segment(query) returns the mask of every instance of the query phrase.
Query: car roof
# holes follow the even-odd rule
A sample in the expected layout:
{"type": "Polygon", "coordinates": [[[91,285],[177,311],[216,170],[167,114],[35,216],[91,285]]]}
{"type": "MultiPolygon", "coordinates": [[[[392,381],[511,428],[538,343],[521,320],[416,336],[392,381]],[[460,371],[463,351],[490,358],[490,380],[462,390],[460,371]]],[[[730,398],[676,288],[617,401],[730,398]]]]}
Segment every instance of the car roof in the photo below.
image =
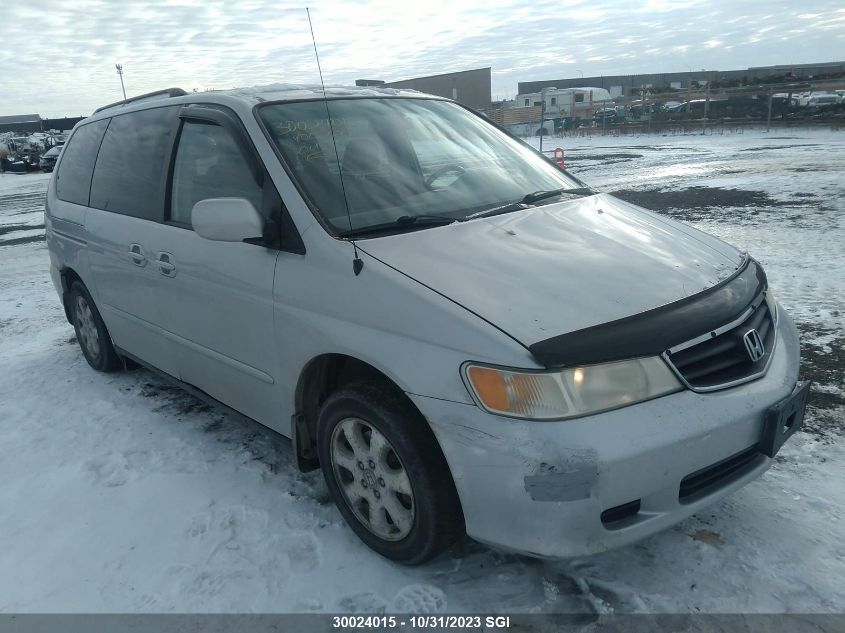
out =
{"type": "Polygon", "coordinates": [[[177,88],[172,88],[142,95],[101,107],[81,123],[87,123],[119,114],[168,105],[192,104],[203,103],[226,105],[243,115],[260,103],[326,99],[330,100],[367,97],[374,98],[391,97],[446,100],[442,97],[419,92],[414,90],[372,86],[333,86],[308,85],[276,83],[267,85],[189,93],[177,88]]]}
{"type": "Polygon", "coordinates": [[[320,85],[279,84],[258,86],[219,91],[222,94],[243,100],[253,105],[265,101],[285,101],[309,99],[320,99],[324,98],[333,99],[355,97],[393,97],[400,96],[441,98],[413,90],[374,86],[353,86],[331,85],[324,88],[320,85]]]}

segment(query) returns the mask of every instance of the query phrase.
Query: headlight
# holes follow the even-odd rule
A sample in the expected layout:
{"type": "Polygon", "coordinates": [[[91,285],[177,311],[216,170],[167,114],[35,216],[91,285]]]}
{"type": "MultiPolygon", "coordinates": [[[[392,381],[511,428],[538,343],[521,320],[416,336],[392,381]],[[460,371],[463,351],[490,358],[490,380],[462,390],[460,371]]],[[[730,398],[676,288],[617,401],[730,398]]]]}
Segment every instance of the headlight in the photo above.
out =
{"type": "Polygon", "coordinates": [[[463,368],[466,383],[480,406],[491,413],[527,419],[556,420],[582,416],[625,406],[681,390],[682,386],[665,362],[658,356],[577,367],[553,371],[521,371],[468,363],[463,368]]]}

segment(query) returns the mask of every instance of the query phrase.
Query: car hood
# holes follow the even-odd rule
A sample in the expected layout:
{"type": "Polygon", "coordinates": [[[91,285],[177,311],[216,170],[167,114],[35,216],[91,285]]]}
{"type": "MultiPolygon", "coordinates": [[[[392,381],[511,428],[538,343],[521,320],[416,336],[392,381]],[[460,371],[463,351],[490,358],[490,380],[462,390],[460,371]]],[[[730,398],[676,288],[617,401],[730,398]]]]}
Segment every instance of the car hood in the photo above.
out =
{"type": "Polygon", "coordinates": [[[506,332],[525,346],[556,336],[633,315],[689,297],[717,284],[735,272],[744,260],[744,254],[718,239],[603,193],[487,218],[482,218],[413,232],[358,241],[359,249],[459,304],[506,332]]]}

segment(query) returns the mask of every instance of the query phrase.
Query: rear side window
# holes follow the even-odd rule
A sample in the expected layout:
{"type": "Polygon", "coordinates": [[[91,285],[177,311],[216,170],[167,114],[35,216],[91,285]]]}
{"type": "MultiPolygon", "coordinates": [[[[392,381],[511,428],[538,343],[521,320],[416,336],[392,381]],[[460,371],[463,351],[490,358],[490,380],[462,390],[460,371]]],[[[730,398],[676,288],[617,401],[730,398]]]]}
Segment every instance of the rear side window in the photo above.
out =
{"type": "Polygon", "coordinates": [[[191,211],[196,202],[210,198],[235,197],[248,199],[260,213],[262,209],[262,188],[257,184],[249,167],[235,140],[228,130],[217,125],[187,121],[183,126],[174,163],[170,220],[187,226],[191,226],[191,211]]]}
{"type": "Polygon", "coordinates": [[[92,174],[97,156],[97,152],[105,130],[108,124],[108,118],[80,126],[74,133],[64,149],[63,155],[57,175],[56,190],[57,197],[64,201],[82,205],[88,205],[92,174]]]}
{"type": "Polygon", "coordinates": [[[101,145],[91,187],[90,206],[109,211],[151,220],[161,220],[163,205],[163,180],[175,122],[175,107],[163,107],[120,115],[112,118],[101,145]]]}

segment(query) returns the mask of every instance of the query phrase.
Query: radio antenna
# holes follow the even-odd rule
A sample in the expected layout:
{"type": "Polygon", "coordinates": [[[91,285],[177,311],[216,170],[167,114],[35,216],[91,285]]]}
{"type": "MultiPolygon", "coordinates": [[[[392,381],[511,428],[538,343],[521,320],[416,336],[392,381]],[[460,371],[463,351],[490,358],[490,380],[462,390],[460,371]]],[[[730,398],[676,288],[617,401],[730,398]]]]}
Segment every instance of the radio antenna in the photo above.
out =
{"type": "MultiPolygon", "coordinates": [[[[323,79],[319,57],[310,14],[310,10],[306,6],[306,12],[309,24],[320,80],[328,122],[332,139],[345,206],[349,225],[350,233],[353,231],[350,208],[345,188],[340,159],[333,127],[325,85],[323,79]]],[[[359,258],[355,239],[350,234],[350,240],[353,247],[353,269],[355,276],[359,275],[363,267],[363,261],[359,258]]]]}

